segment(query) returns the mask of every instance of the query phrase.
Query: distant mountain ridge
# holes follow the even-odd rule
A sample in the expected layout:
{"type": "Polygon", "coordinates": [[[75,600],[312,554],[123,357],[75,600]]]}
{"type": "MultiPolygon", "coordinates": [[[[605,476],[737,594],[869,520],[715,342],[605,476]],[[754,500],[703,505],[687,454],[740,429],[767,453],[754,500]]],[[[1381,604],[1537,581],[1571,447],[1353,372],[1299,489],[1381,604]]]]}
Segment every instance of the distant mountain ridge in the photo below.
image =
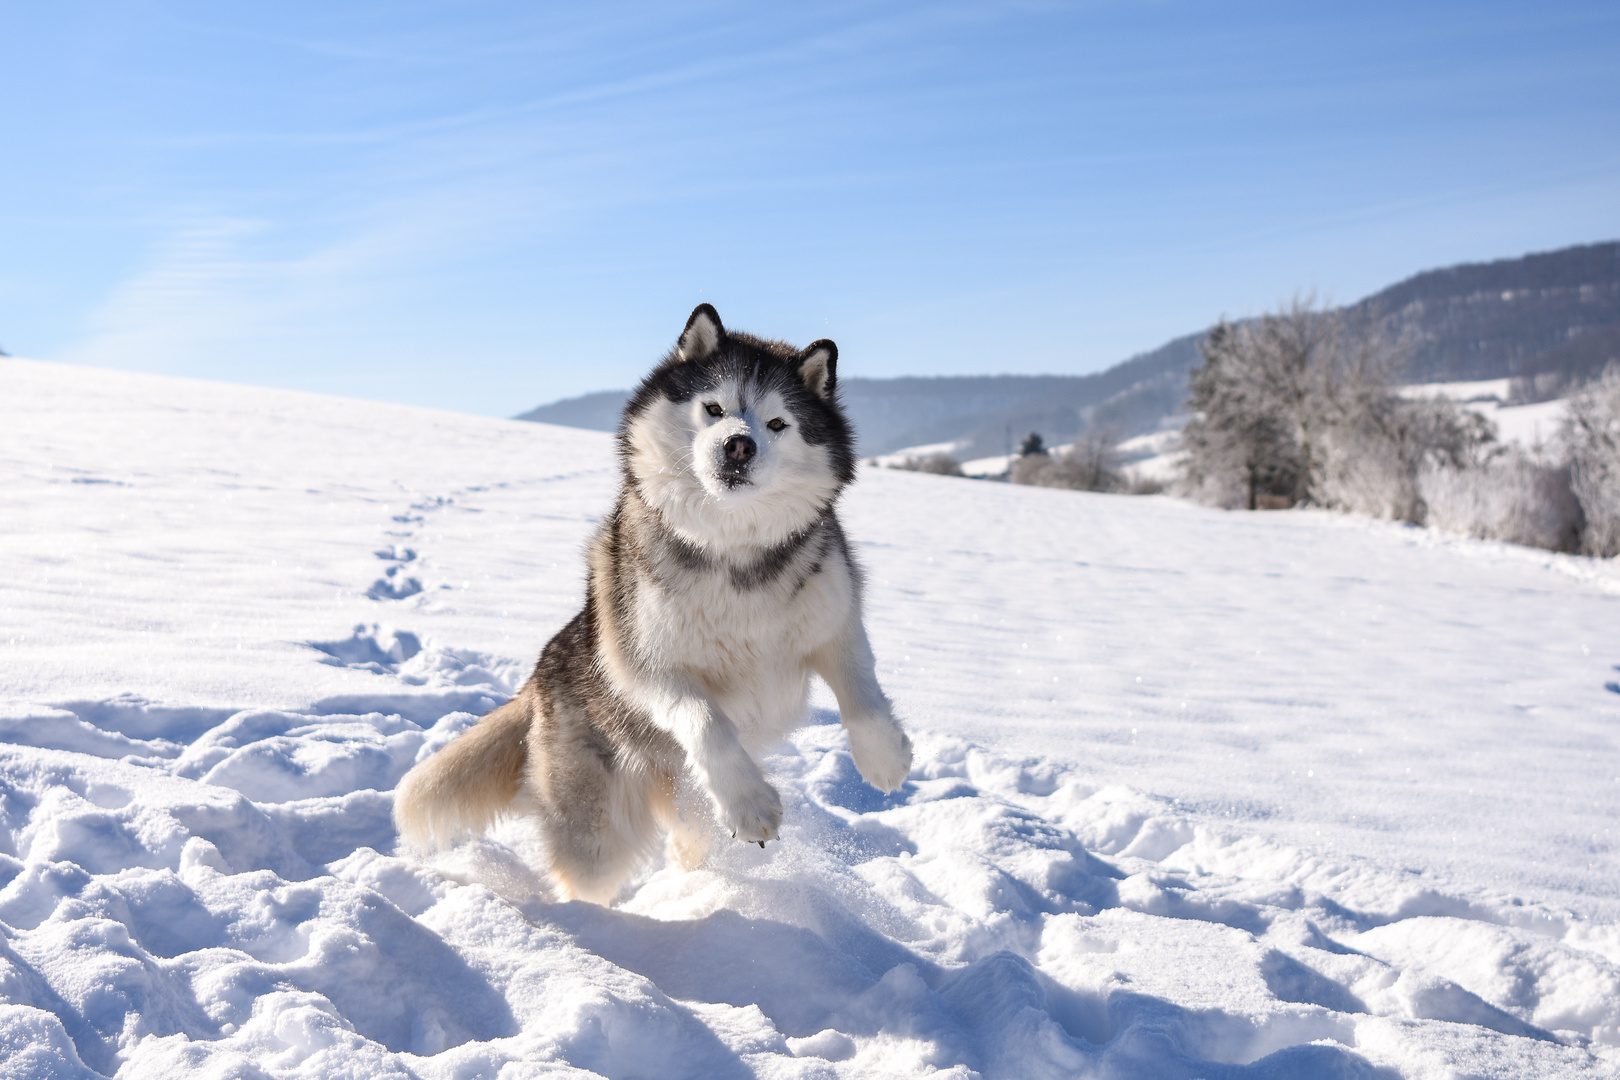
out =
{"type": "Polygon", "coordinates": [[[1410,382],[1473,380],[1555,373],[1575,377],[1591,376],[1616,356],[1617,333],[1620,329],[1620,242],[1608,242],[1480,264],[1468,264],[1420,273],[1359,302],[1354,309],[1371,314],[1395,340],[1405,339],[1412,351],[1405,371],[1410,382]]]}
{"type": "MultiPolygon", "coordinates": [[[[1349,306],[1407,347],[1406,382],[1430,382],[1546,375],[1568,380],[1588,377],[1620,357],[1620,242],[1605,242],[1487,263],[1461,265],[1417,274],[1349,306]]],[[[1199,364],[1200,329],[1098,373],[1078,376],[1040,375],[954,376],[840,380],[841,396],[859,435],[862,455],[886,453],[912,446],[953,441],[963,458],[1003,453],[1008,441],[1034,429],[1061,443],[1092,424],[1110,427],[1121,439],[1154,430],[1173,418],[1185,400],[1187,373],[1199,364]]],[[[519,419],[612,431],[629,391],[603,391],[545,405],[520,415],[519,419]]]]}
{"type": "Polygon", "coordinates": [[[515,419],[611,432],[616,429],[619,416],[629,396],[628,390],[610,390],[596,392],[547,404],[518,415],[515,419]]]}

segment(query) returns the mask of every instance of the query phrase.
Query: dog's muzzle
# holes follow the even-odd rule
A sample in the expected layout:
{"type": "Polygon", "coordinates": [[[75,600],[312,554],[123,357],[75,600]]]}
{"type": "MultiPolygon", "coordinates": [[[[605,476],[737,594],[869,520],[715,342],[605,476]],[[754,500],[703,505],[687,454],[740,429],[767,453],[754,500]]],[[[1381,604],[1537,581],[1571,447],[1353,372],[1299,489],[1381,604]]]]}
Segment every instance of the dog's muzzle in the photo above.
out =
{"type": "Polygon", "coordinates": [[[722,447],[722,456],[720,473],[722,481],[729,487],[733,487],[748,483],[747,474],[748,468],[757,453],[757,444],[750,436],[739,434],[727,438],[722,447]]]}

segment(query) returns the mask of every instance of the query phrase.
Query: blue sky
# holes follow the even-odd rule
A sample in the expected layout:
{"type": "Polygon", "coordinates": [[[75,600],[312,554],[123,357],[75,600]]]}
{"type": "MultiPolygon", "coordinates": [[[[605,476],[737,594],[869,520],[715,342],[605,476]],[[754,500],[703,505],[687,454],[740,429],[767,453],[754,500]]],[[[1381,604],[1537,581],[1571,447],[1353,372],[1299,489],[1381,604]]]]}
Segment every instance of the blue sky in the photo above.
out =
{"type": "Polygon", "coordinates": [[[630,384],[665,350],[698,300],[714,302],[729,325],[796,341],[836,338],[845,375],[1095,371],[1226,315],[1254,314],[1303,289],[1347,302],[1421,269],[1620,236],[1620,4],[1201,3],[789,4],[277,3],[63,2],[7,5],[0,89],[0,346],[17,355],[298,388],[506,415],[561,396],[630,384]]]}

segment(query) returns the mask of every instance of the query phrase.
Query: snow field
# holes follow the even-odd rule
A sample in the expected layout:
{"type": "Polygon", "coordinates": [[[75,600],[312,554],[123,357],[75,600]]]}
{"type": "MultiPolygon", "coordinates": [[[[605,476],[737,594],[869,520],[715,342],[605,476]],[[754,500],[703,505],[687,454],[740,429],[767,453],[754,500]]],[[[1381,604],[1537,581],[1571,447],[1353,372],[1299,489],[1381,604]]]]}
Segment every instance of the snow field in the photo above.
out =
{"type": "Polygon", "coordinates": [[[650,865],[611,908],[551,902],[522,821],[430,862],[394,849],[389,793],[403,772],[508,694],[580,598],[579,546],[613,492],[608,438],[590,433],[259,390],[10,361],[0,368],[0,480],[15,499],[0,528],[0,719],[0,1074],[23,1076],[1121,1076],[1594,1076],[1620,1073],[1620,945],[1612,842],[1617,784],[1616,579],[1605,565],[1317,515],[1226,515],[1159,500],[1088,496],[869,470],[849,496],[844,519],[870,570],[870,623],[886,684],[918,740],[917,768],[902,791],[885,797],[859,782],[828,700],[768,764],[788,811],[782,844],[725,847],[697,874],[650,865]]]}

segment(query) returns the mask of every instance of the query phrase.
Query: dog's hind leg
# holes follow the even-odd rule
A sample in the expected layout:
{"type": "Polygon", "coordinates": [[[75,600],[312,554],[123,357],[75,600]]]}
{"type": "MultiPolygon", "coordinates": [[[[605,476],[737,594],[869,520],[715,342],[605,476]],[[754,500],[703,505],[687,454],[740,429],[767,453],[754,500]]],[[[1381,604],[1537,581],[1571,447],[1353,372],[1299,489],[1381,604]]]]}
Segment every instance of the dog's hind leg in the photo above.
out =
{"type": "Polygon", "coordinates": [[[666,852],[668,859],[683,870],[689,872],[699,868],[707,854],[714,826],[705,810],[698,807],[702,799],[691,792],[681,792],[673,781],[667,781],[659,788],[654,804],[654,811],[667,833],[666,852]]]}
{"type": "Polygon", "coordinates": [[[661,792],[657,778],[645,770],[623,765],[606,756],[592,753],[572,756],[562,768],[553,755],[535,794],[541,810],[539,824],[547,845],[550,873],[561,897],[607,905],[625,880],[656,843],[659,832],[655,806],[661,792]]]}

